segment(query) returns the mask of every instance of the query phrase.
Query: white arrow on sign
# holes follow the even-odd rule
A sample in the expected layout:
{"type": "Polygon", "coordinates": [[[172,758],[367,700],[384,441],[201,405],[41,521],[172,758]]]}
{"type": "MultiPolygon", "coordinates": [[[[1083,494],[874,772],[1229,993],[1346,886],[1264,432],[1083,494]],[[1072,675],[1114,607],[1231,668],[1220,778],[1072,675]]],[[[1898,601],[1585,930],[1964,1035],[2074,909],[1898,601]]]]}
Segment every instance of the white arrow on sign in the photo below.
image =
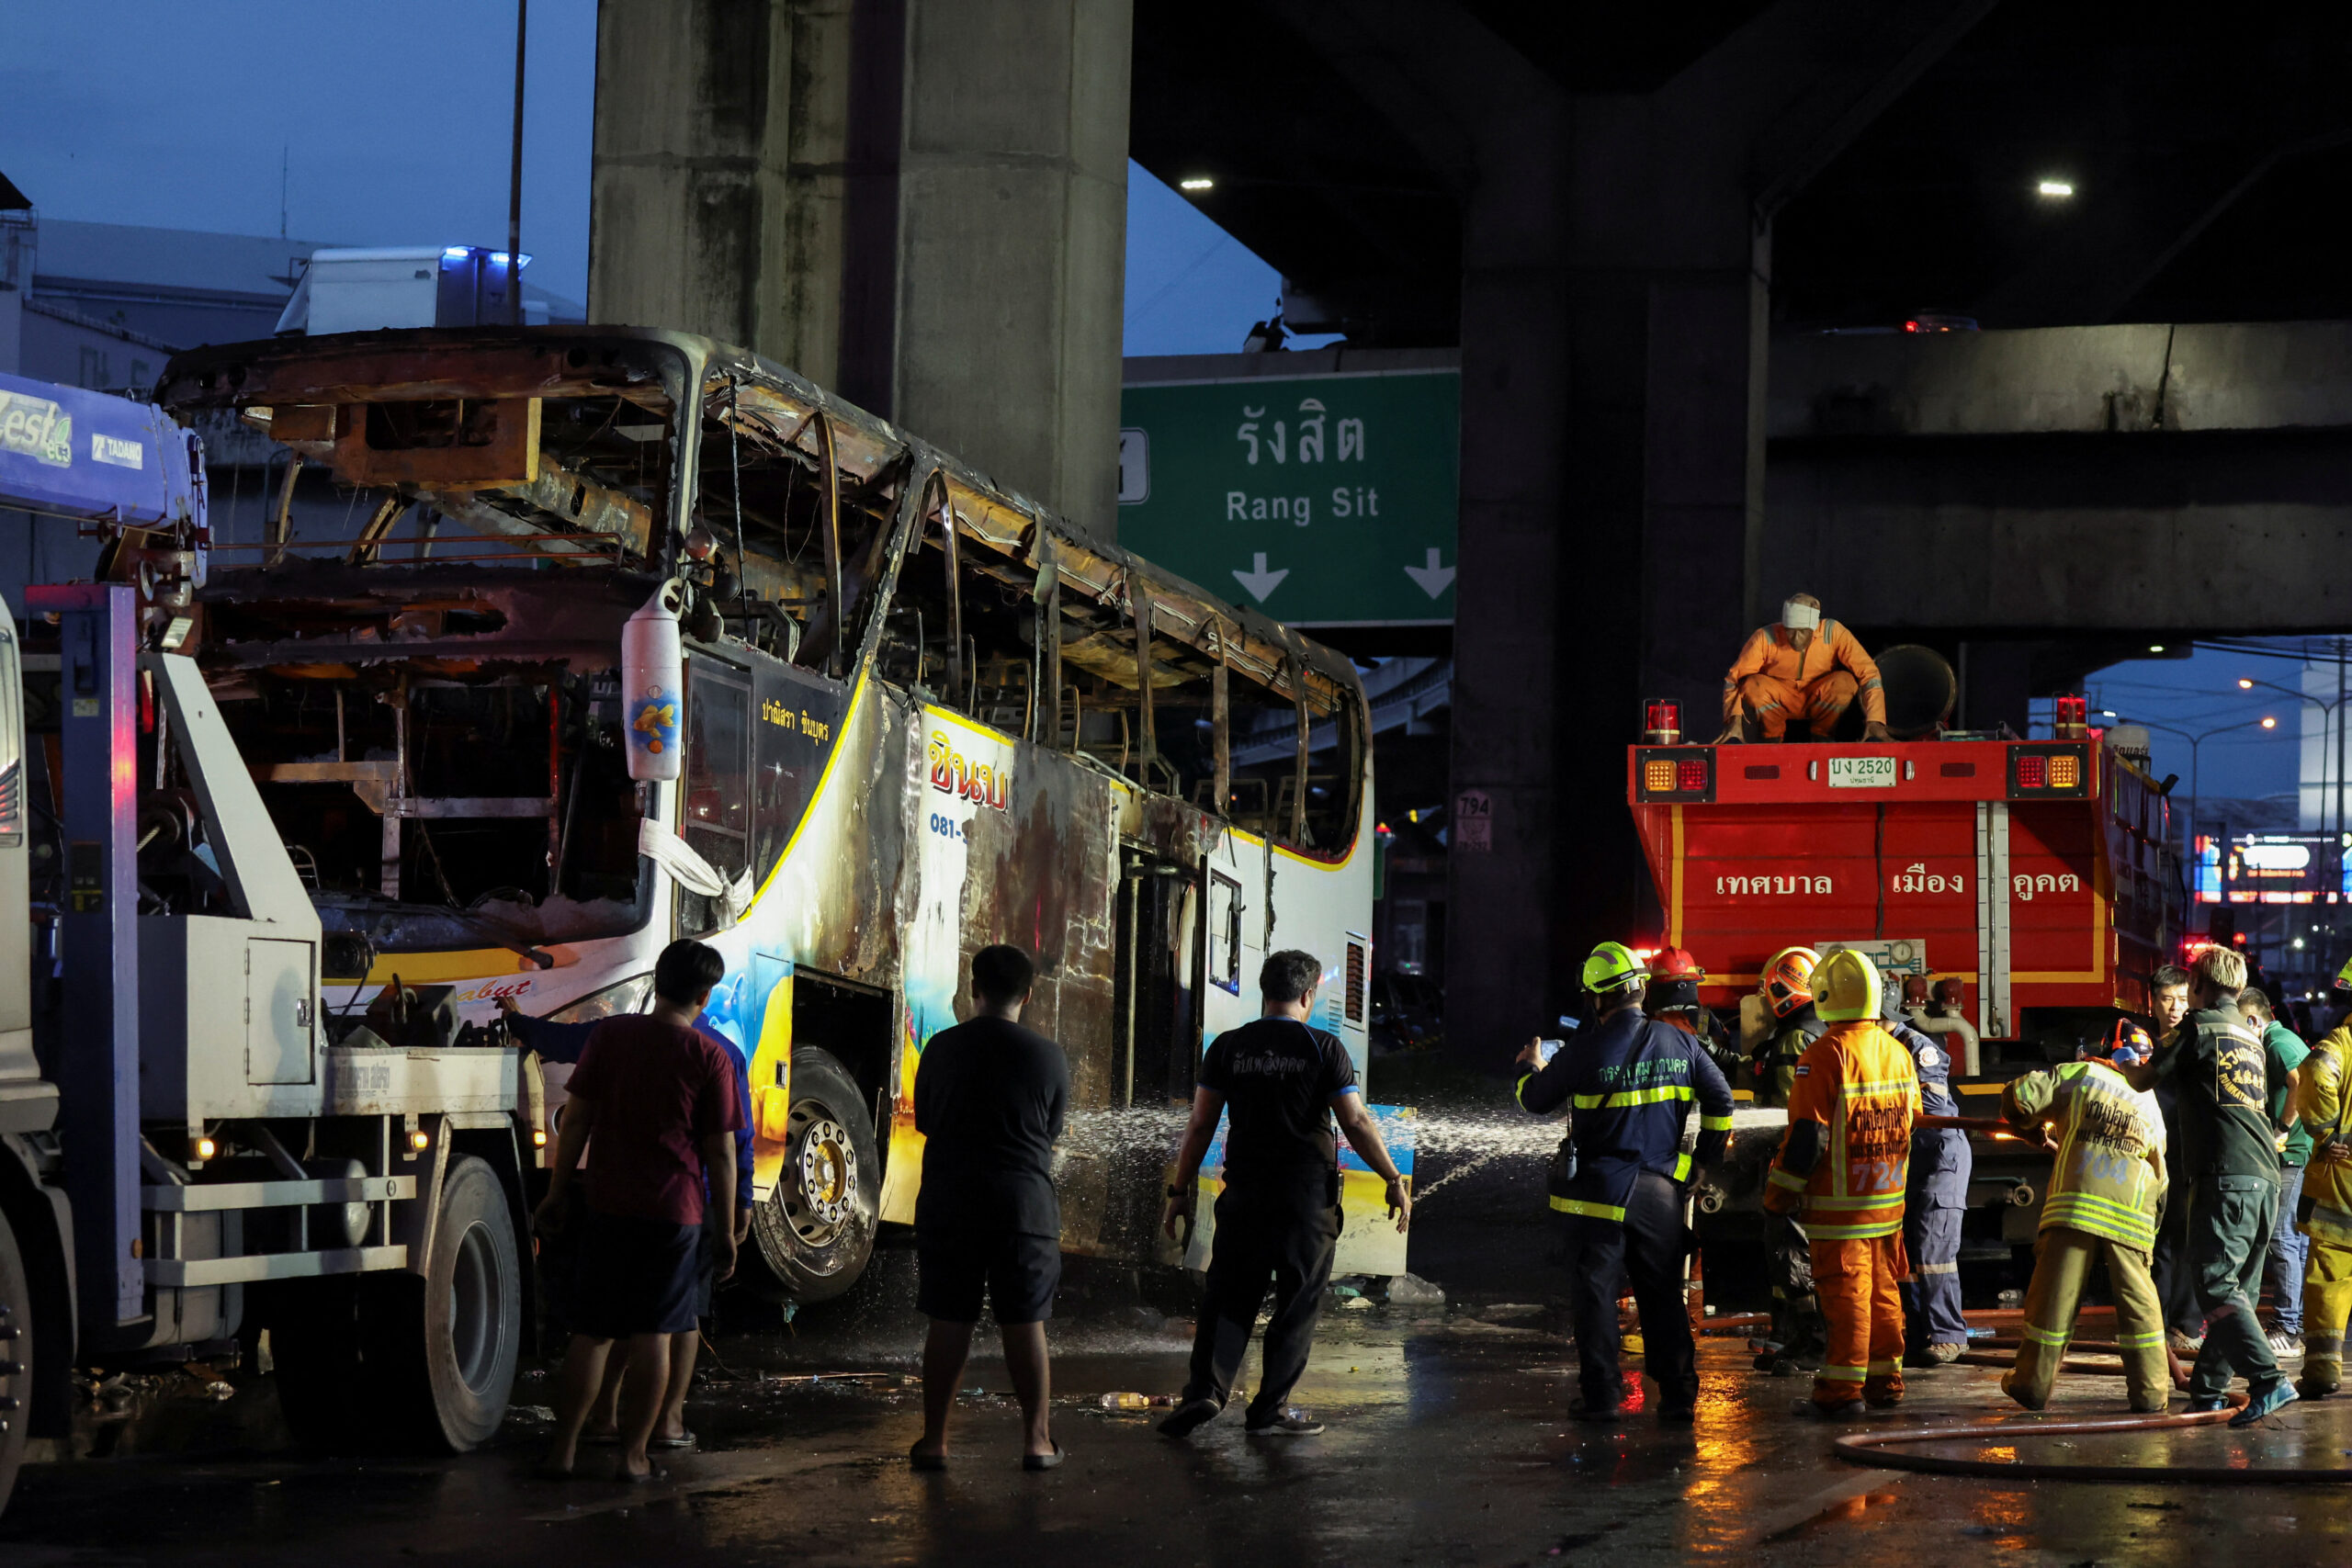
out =
{"type": "Polygon", "coordinates": [[[1407,566],[1402,570],[1434,600],[1448,589],[1456,576],[1456,568],[1441,566],[1441,552],[1437,547],[1426,550],[1426,565],[1421,567],[1407,566]]]}
{"type": "Polygon", "coordinates": [[[1255,552],[1253,559],[1254,570],[1248,571],[1236,569],[1231,573],[1256,601],[1262,603],[1288,575],[1288,569],[1269,570],[1265,552],[1255,552]]]}

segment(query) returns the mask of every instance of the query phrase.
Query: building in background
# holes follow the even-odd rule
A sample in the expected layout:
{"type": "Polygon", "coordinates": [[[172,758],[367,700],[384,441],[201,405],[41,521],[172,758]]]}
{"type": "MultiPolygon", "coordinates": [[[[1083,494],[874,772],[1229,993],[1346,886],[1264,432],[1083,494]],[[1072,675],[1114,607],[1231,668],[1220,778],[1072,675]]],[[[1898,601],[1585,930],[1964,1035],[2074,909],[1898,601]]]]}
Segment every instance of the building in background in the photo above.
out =
{"type": "MultiPolygon", "coordinates": [[[[185,348],[271,337],[313,253],[327,242],[51,220],[32,220],[6,254],[29,254],[30,265],[20,265],[23,317],[17,361],[0,367],[28,377],[90,389],[143,395],[170,355],[185,348]]],[[[526,307],[553,321],[582,321],[585,311],[576,303],[525,282],[526,307]]],[[[438,245],[446,237],[425,236],[438,245]]]]}
{"type": "MultiPolygon", "coordinates": [[[[320,241],[40,219],[24,195],[0,175],[0,372],[144,399],[173,353],[196,346],[273,336],[320,241]]],[[[266,519],[282,504],[298,539],[308,518],[340,526],[356,498],[318,465],[297,474],[291,493],[285,489],[284,451],[232,424],[200,430],[206,443],[212,533],[225,563],[250,562],[236,547],[259,544],[266,519]]],[[[73,522],[0,508],[0,595],[19,608],[25,584],[86,577],[99,544],[73,522]]],[[[523,302],[533,318],[560,322],[584,321],[583,307],[525,281],[523,302]]],[[[426,236],[436,250],[469,236],[426,236]]]]}

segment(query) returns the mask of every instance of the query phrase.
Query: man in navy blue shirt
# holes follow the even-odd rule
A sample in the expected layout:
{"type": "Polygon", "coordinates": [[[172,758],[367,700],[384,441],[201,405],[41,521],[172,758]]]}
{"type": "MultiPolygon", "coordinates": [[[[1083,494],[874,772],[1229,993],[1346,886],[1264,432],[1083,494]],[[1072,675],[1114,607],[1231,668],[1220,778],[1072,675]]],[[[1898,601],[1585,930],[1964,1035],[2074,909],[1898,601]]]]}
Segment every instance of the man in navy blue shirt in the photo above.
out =
{"type": "Polygon", "coordinates": [[[1615,1421],[1624,1399],[1616,1306],[1621,1279],[1630,1279],[1644,1334],[1647,1369],[1660,1386],[1663,1418],[1690,1420],[1699,1391],[1694,1343],[1682,1295],[1682,1268],[1693,1244],[1685,1218],[1685,1194],[1693,1162],[1711,1164],[1722,1158],[1732,1125],[1733,1097],[1723,1074],[1694,1034],[1642,1014],[1646,970],[1628,949],[1613,942],[1598,946],[1584,965],[1583,986],[1596,997],[1597,1020],[1544,1064],[1532,1040],[1521,1053],[1517,1099],[1524,1110],[1542,1115],[1571,1104],[1570,1160],[1554,1163],[1550,1205],[1565,1218],[1581,1392],[1569,1412],[1580,1419],[1615,1421]],[[1702,1128],[1692,1152],[1682,1149],[1683,1131],[1695,1100],[1702,1128]]]}
{"type": "MultiPolygon", "coordinates": [[[[514,1042],[549,1064],[575,1066],[601,1021],[561,1022],[525,1015],[512,998],[501,997],[495,1002],[514,1042]]],[[[741,1047],[699,1019],[695,1029],[719,1045],[734,1065],[742,1123],[735,1134],[737,1213],[732,1216],[734,1237],[739,1250],[748,1238],[752,1211],[753,1131],[748,1063],[741,1047]]],[[[672,1336],[669,1379],[650,1449],[671,1451],[691,1450],[697,1440],[684,1424],[684,1411],[700,1340],[699,1329],[672,1336]]],[[[623,1356],[610,1358],[603,1384],[582,1435],[584,1442],[600,1443],[617,1440],[619,1395],[625,1367],[623,1356]]],[[[707,1234],[700,1251],[696,1292],[696,1317],[708,1317],[716,1284],[712,1247],[707,1234]]],[[[568,1238],[555,1238],[563,1246],[572,1245],[568,1238]]]]}
{"type": "MultiPolygon", "coordinates": [[[[1966,1350],[1968,1340],[1957,1266],[1973,1156],[1965,1131],[1954,1128],[1918,1128],[1913,1132],[1905,1213],[1905,1237],[1909,1273],[1901,1285],[1906,1325],[1906,1363],[1916,1368],[1950,1364],[1966,1350]]],[[[1904,976],[1891,969],[1883,974],[1882,1027],[1911,1055],[1926,1115],[1952,1118],[1961,1112],[1949,1087],[1952,1063],[1942,1041],[1910,1025],[1904,1003],[1904,976]]]]}

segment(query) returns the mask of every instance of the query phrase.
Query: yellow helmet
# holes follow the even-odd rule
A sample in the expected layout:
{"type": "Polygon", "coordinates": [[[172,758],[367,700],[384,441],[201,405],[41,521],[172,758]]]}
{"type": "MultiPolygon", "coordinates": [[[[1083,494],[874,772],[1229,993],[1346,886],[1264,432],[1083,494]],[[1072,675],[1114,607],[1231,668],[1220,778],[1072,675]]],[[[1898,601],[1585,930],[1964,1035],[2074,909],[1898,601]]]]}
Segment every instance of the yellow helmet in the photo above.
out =
{"type": "Polygon", "coordinates": [[[1606,993],[1645,979],[1647,971],[1642,962],[1623,944],[1609,940],[1599,944],[1586,961],[1582,972],[1583,988],[1597,993],[1606,993]]]}
{"type": "Polygon", "coordinates": [[[1881,1005],[1881,981],[1873,963],[1864,953],[1841,949],[1824,959],[1813,974],[1812,984],[1817,1015],[1826,1022],[1840,1022],[1877,1018],[1881,1005]]]}

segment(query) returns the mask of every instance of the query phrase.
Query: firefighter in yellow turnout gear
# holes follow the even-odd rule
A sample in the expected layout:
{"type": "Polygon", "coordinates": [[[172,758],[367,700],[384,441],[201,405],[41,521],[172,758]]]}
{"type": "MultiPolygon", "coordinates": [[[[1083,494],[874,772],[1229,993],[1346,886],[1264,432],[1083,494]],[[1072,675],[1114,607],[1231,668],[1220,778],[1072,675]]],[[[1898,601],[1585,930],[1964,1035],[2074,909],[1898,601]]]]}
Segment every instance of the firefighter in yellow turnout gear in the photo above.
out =
{"type": "Polygon", "coordinates": [[[2043,1211],[2015,1367],[2001,1380],[2005,1392],[2025,1408],[2041,1410],[2050,1395],[2071,1337],[2084,1283],[2103,1254],[2113,1291],[2131,1410],[2143,1414],[2164,1411],[2170,1391],[2162,1309],[2150,1272],[2156,1217],[2166,1182],[2162,1118],[2153,1094],[2133,1090],[2119,1069],[2137,1066],[2154,1051],[2144,1029],[2123,1020],[2100,1044],[2085,1047],[2077,1061],[2022,1076],[2005,1089],[2000,1107],[2005,1119],[2020,1129],[2052,1128],[2058,1146],[2043,1211]]]}
{"type": "Polygon", "coordinates": [[[2352,1314],[2352,1010],[2348,1011],[2306,1059],[2297,1094],[2297,1111],[2315,1140],[2303,1187],[2304,1212],[2298,1224],[2311,1241],[2305,1280],[2305,1358],[2297,1391],[2306,1399],[2326,1398],[2340,1389],[2347,1316],[2352,1314]]]}
{"type": "Polygon", "coordinates": [[[1763,1205],[1776,1214],[1801,1212],[1817,1297],[1827,1322],[1828,1347],[1810,1400],[1797,1402],[1798,1413],[1840,1417],[1859,1413],[1863,1404],[1889,1407],[1903,1399],[1904,1317],[1898,1283],[1907,1271],[1902,1234],[1911,1134],[1922,1103],[1911,1055],[1878,1025],[1882,982],[1867,955],[1842,950],[1826,958],[1812,976],[1814,1004],[1826,1027],[1793,1068],[1789,1130],[1769,1176],[1763,1205]]]}

